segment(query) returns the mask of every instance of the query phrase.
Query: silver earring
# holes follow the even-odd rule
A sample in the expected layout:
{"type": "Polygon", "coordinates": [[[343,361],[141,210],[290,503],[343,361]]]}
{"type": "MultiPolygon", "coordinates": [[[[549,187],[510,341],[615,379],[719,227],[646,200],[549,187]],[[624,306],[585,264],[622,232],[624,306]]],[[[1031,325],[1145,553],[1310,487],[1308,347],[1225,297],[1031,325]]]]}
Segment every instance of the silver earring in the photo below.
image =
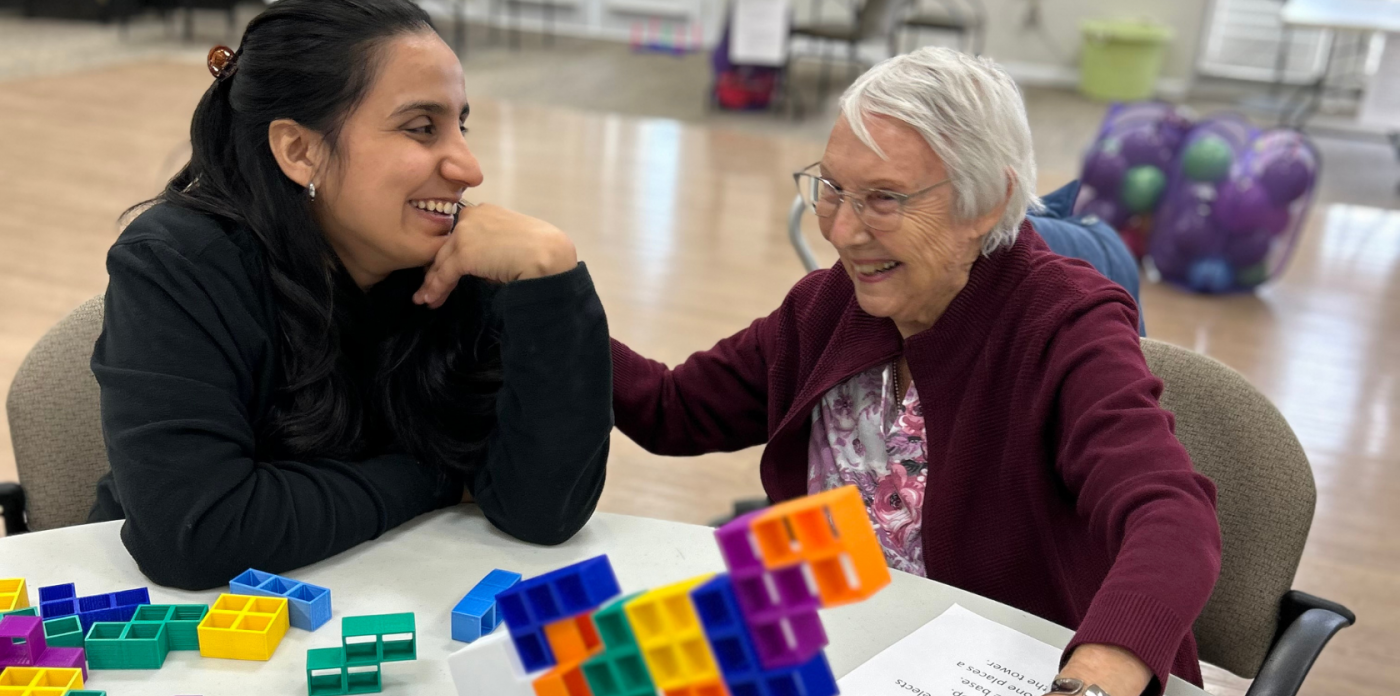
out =
{"type": "Polygon", "coordinates": [[[309,196],[310,200],[314,202],[316,198],[316,188],[314,183],[309,183],[308,188],[309,196]]]}

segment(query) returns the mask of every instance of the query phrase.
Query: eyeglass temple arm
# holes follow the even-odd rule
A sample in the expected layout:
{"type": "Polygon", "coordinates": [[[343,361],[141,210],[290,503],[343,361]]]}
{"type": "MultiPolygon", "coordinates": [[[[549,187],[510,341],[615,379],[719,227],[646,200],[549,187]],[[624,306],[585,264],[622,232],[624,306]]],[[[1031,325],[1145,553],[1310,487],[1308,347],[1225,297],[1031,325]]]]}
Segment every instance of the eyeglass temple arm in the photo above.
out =
{"type": "Polygon", "coordinates": [[[801,221],[807,206],[801,194],[798,194],[794,199],[788,217],[788,228],[789,238],[807,273],[818,270],[818,264],[802,232],[801,221]]]}

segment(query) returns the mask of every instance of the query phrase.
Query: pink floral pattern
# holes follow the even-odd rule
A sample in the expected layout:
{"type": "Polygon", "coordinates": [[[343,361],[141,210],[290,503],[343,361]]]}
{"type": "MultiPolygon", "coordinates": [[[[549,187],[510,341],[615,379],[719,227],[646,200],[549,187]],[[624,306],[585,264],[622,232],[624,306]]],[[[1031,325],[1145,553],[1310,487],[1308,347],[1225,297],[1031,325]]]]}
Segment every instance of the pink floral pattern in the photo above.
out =
{"type": "Polygon", "coordinates": [[[921,576],[926,576],[921,535],[923,502],[927,477],[924,420],[916,389],[911,384],[902,403],[896,404],[890,364],[863,372],[829,391],[813,410],[811,438],[809,442],[809,493],[816,493],[846,485],[855,485],[860,491],[890,567],[921,576]]]}

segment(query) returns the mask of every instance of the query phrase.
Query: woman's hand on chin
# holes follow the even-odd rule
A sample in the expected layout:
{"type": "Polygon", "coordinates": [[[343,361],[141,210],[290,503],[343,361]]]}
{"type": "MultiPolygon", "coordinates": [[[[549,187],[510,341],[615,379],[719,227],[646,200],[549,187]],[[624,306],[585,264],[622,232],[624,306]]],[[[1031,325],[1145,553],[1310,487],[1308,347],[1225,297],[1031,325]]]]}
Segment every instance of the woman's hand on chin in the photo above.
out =
{"type": "Polygon", "coordinates": [[[414,294],[414,302],[435,308],[440,307],[465,274],[496,282],[503,283],[558,274],[571,270],[577,265],[577,254],[572,241],[558,228],[546,222],[494,205],[483,204],[463,208],[453,233],[428,267],[423,286],[414,294]]]}

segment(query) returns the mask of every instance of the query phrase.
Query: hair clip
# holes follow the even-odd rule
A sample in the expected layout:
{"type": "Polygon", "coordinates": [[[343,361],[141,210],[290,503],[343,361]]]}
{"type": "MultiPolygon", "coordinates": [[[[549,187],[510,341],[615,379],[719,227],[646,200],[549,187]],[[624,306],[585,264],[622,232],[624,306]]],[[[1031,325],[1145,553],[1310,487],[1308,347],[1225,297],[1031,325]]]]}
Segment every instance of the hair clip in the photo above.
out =
{"type": "Polygon", "coordinates": [[[238,55],[231,49],[225,46],[217,45],[210,50],[207,57],[207,66],[212,76],[219,80],[223,80],[233,76],[237,69],[237,63],[238,55]]]}

